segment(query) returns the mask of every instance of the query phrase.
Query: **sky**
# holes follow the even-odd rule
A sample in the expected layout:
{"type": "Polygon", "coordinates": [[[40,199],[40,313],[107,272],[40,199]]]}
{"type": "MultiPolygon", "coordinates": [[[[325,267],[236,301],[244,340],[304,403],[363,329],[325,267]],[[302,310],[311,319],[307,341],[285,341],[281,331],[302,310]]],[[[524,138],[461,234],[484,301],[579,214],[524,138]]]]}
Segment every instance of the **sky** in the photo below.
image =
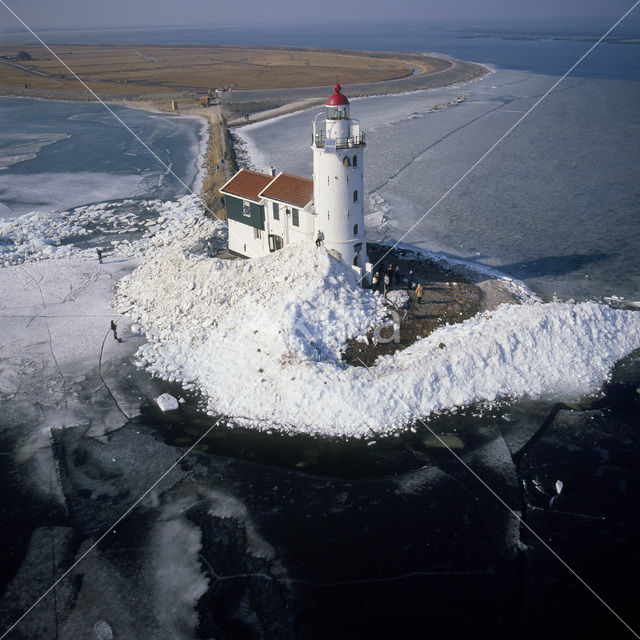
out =
{"type": "MultiPolygon", "coordinates": [[[[307,0],[155,0],[0,0],[0,30],[19,28],[19,24],[3,4],[9,7],[32,28],[63,28],[186,25],[193,25],[226,22],[284,22],[353,20],[356,29],[357,22],[418,20],[422,21],[498,19],[512,20],[605,17],[618,17],[633,5],[635,0],[326,0],[320,2],[307,0]]],[[[633,13],[640,14],[640,7],[633,13]]]]}

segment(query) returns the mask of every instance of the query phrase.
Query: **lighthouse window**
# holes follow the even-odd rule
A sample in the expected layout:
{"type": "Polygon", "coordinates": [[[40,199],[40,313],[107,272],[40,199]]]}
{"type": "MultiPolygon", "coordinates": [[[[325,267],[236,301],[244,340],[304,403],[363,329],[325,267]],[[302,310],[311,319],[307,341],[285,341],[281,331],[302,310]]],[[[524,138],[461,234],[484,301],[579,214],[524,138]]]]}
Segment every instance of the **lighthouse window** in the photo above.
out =
{"type": "Polygon", "coordinates": [[[279,220],[279,206],[276,202],[272,203],[272,211],[273,219],[275,220],[279,220]]]}
{"type": "Polygon", "coordinates": [[[292,212],[292,222],[293,226],[299,226],[299,210],[293,207],[292,212]]]}
{"type": "Polygon", "coordinates": [[[353,193],[353,201],[356,202],[358,201],[358,192],[356,189],[353,193]]]}
{"type": "Polygon", "coordinates": [[[353,228],[354,237],[358,235],[358,226],[356,223],[353,228]]]}
{"type": "Polygon", "coordinates": [[[343,165],[346,166],[351,166],[351,162],[348,156],[345,156],[344,160],[343,161],[343,165]]]}
{"type": "Polygon", "coordinates": [[[357,166],[358,162],[357,155],[354,155],[353,157],[352,164],[355,168],[357,166]]]}
{"type": "Polygon", "coordinates": [[[337,106],[339,107],[327,108],[326,113],[326,117],[329,119],[347,119],[347,111],[346,106],[337,106]]]}

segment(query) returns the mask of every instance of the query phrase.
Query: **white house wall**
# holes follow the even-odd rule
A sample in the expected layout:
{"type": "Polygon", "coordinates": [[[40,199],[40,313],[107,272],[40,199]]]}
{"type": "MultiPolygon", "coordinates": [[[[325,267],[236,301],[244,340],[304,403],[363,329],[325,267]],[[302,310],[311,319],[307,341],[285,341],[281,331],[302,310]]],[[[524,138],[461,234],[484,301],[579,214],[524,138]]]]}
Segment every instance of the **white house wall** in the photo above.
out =
{"type": "MultiPolygon", "coordinates": [[[[286,214],[287,208],[290,212],[294,207],[276,202],[279,208],[279,220],[274,220],[273,215],[273,201],[265,200],[265,224],[268,234],[278,235],[283,238],[283,242],[285,246],[296,242],[309,241],[314,238],[315,230],[314,215],[312,211],[298,207],[299,217],[299,226],[295,227],[292,223],[292,213],[286,214]]],[[[270,251],[266,246],[266,252],[270,251]]]]}
{"type": "Polygon", "coordinates": [[[232,220],[228,220],[229,249],[252,258],[262,256],[269,252],[267,246],[266,231],[260,231],[262,238],[255,238],[255,229],[248,225],[232,220]]]}

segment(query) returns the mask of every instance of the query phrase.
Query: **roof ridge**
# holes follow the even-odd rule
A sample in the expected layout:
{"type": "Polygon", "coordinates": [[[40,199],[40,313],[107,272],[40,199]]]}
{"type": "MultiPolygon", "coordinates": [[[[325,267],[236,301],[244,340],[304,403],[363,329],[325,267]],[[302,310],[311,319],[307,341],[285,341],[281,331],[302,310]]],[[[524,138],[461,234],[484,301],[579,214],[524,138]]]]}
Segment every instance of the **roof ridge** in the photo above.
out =
{"type": "MultiPolygon", "coordinates": [[[[238,173],[245,172],[246,172],[267,177],[273,177],[269,174],[258,171],[244,167],[242,167],[238,173]]],[[[238,175],[237,173],[234,175],[238,175]]]]}
{"type": "Polygon", "coordinates": [[[311,182],[313,182],[313,179],[302,176],[298,176],[298,175],[286,172],[282,172],[276,176],[276,179],[280,177],[281,176],[286,176],[295,178],[311,182]]]}
{"type": "Polygon", "coordinates": [[[312,179],[285,172],[281,172],[267,185],[259,192],[259,196],[264,198],[294,205],[300,207],[305,207],[313,201],[313,188],[314,184],[312,179]]]}

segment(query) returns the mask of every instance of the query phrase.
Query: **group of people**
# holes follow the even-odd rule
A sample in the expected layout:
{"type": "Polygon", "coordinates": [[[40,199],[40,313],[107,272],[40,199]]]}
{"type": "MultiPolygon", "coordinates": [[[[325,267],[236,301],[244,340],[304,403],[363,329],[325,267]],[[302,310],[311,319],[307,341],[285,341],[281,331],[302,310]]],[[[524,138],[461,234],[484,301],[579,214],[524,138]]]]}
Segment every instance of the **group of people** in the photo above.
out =
{"type": "MultiPolygon", "coordinates": [[[[399,265],[394,265],[390,263],[381,277],[381,271],[376,271],[372,277],[372,288],[379,291],[385,296],[393,285],[394,279],[396,287],[400,288],[403,278],[399,265]]],[[[411,290],[414,285],[414,273],[411,268],[406,276],[407,290],[411,290]]],[[[415,291],[418,304],[422,304],[422,299],[424,291],[422,284],[418,282],[415,291]]],[[[403,320],[407,318],[410,304],[408,298],[403,305],[403,320]]]]}
{"type": "MultiPolygon", "coordinates": [[[[394,266],[391,262],[385,271],[383,276],[380,275],[380,270],[375,272],[372,278],[372,284],[374,289],[378,289],[386,295],[386,292],[390,289],[395,279],[395,286],[400,288],[403,276],[398,265],[394,266]]],[[[412,289],[414,282],[414,274],[413,270],[410,270],[407,275],[406,279],[408,291],[412,289]]]]}

